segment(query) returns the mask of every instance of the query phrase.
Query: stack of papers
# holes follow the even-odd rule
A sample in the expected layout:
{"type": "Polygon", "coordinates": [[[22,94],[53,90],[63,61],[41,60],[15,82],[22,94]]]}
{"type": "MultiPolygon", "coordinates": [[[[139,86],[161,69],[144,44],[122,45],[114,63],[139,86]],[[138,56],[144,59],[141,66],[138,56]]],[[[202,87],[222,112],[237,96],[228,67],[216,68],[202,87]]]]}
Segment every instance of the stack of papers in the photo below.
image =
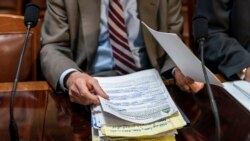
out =
{"type": "Polygon", "coordinates": [[[225,82],[223,84],[224,88],[237,100],[249,111],[250,111],[250,82],[241,80],[237,80],[239,81],[225,82]]]}
{"type": "Polygon", "coordinates": [[[98,141],[107,140],[117,140],[122,141],[126,140],[133,141],[148,140],[161,141],[165,140],[174,141],[177,133],[177,129],[179,129],[186,125],[186,123],[172,99],[169,94],[158,72],[154,69],[150,69],[122,76],[108,77],[96,77],[96,78],[107,95],[109,95],[109,100],[99,97],[101,105],[99,106],[92,107],[92,140],[98,141]]]}

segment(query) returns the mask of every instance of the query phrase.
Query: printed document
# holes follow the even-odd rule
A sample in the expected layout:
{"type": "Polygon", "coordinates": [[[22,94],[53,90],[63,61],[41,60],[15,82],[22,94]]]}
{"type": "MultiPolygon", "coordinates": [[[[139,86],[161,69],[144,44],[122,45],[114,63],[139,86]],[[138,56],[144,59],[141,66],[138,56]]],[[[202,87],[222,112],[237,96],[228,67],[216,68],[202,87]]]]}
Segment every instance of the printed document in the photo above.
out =
{"type": "Polygon", "coordinates": [[[177,112],[177,108],[163,82],[158,72],[154,69],[145,70],[122,76],[108,77],[95,77],[103,89],[109,97],[109,101],[100,97],[99,98],[101,103],[101,107],[104,112],[108,113],[127,121],[135,123],[144,124],[153,122],[167,117],[171,115],[176,112],[177,112]]]}

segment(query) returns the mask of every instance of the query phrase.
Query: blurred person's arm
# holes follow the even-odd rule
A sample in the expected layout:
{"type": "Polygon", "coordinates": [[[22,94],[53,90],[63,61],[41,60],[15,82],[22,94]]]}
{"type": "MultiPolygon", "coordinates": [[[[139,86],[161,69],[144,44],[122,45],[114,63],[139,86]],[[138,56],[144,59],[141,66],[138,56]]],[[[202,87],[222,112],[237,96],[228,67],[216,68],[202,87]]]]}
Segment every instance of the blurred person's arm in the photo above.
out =
{"type": "MultiPolygon", "coordinates": [[[[244,69],[250,66],[250,51],[249,53],[250,44],[247,44],[247,40],[244,44],[242,41],[242,38],[245,38],[245,35],[248,31],[243,27],[247,24],[248,28],[250,24],[245,22],[244,11],[244,7],[239,7],[238,3],[233,2],[230,0],[225,1],[223,0],[206,0],[208,1],[201,0],[197,0],[196,7],[196,15],[200,15],[204,16],[208,18],[208,38],[205,44],[204,51],[204,56],[206,64],[214,73],[222,73],[227,79],[232,80],[234,79],[236,75],[244,69]],[[243,14],[237,14],[241,12],[243,14]]],[[[248,2],[242,1],[240,4],[248,2]]]]}

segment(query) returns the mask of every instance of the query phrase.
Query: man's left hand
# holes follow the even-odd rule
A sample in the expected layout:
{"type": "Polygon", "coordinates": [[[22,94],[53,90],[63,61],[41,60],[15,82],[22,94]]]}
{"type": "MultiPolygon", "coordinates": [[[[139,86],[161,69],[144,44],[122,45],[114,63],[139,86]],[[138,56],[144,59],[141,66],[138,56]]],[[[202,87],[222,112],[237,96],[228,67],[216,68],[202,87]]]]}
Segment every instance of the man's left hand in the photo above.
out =
{"type": "Polygon", "coordinates": [[[189,93],[194,93],[194,94],[198,92],[204,87],[204,83],[195,81],[189,77],[185,76],[178,67],[177,69],[176,67],[174,75],[176,83],[177,86],[182,90],[189,93]]]}

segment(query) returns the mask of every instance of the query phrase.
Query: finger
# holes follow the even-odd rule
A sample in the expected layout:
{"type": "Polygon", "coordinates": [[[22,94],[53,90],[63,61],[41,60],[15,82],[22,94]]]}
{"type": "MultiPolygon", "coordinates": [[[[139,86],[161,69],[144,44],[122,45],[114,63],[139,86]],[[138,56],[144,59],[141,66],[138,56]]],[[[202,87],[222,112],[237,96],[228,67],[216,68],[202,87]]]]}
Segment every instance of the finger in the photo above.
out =
{"type": "Polygon", "coordinates": [[[204,86],[204,83],[200,82],[194,82],[194,83],[190,85],[190,86],[192,93],[196,93],[200,91],[204,86]]]}
{"type": "Polygon", "coordinates": [[[191,92],[191,90],[187,90],[186,88],[182,87],[179,88],[184,92],[189,93],[191,92]]]}
{"type": "Polygon", "coordinates": [[[92,85],[93,85],[94,91],[95,89],[96,94],[106,99],[110,98],[109,97],[104,91],[99,84],[97,80],[95,80],[92,85]]]}
{"type": "Polygon", "coordinates": [[[78,95],[80,99],[84,100],[89,101],[88,103],[92,104],[96,104],[96,105],[100,104],[98,97],[92,94],[89,90],[85,83],[81,84],[83,85],[78,85],[80,84],[76,85],[76,86],[79,92],[79,95],[78,95]]]}
{"type": "Polygon", "coordinates": [[[87,104],[86,100],[80,100],[79,95],[78,97],[79,93],[78,89],[74,86],[72,86],[69,90],[69,95],[70,101],[76,103],[80,104],[87,105],[87,104]]]}
{"type": "Polygon", "coordinates": [[[191,92],[191,90],[189,86],[187,85],[183,85],[183,87],[184,91],[189,92],[191,92]]]}
{"type": "Polygon", "coordinates": [[[95,93],[95,94],[100,96],[106,99],[110,98],[108,96],[101,87],[97,79],[92,78],[88,80],[87,85],[89,89],[92,89],[90,91],[95,93]]]}
{"type": "Polygon", "coordinates": [[[72,85],[69,89],[69,92],[68,93],[70,97],[74,97],[78,95],[79,91],[78,90],[75,86],[76,85],[72,85]]]}
{"type": "Polygon", "coordinates": [[[188,77],[185,77],[186,81],[186,83],[191,84],[193,84],[195,82],[192,78],[188,77]]]}
{"type": "Polygon", "coordinates": [[[178,86],[182,87],[188,83],[188,81],[187,77],[184,76],[181,72],[180,70],[179,72],[177,68],[176,72],[175,79],[178,86]]]}
{"type": "Polygon", "coordinates": [[[182,87],[184,87],[182,86],[186,83],[185,82],[184,80],[179,78],[180,77],[176,77],[175,80],[177,86],[182,87]]]}
{"type": "Polygon", "coordinates": [[[177,85],[184,90],[188,89],[188,84],[185,79],[179,79],[179,81],[177,81],[177,85]]]}

